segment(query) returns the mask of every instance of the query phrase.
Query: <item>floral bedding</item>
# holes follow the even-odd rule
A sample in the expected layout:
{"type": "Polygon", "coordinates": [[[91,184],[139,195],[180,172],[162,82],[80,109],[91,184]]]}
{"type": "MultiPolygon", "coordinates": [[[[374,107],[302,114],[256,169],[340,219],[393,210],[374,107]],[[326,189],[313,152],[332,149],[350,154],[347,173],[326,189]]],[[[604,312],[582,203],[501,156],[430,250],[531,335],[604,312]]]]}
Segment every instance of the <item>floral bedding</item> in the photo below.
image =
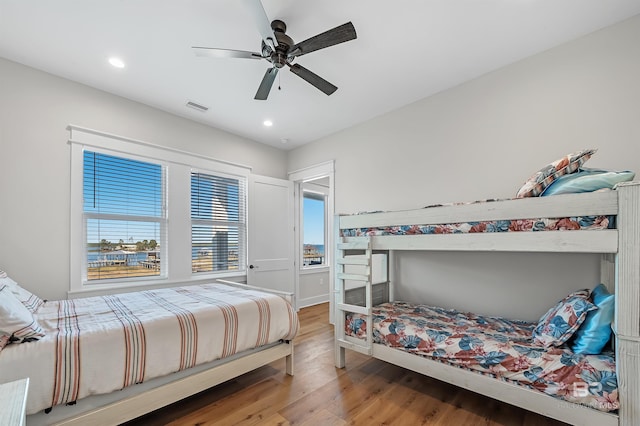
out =
{"type": "MultiPolygon", "coordinates": [[[[461,233],[510,232],[552,231],[565,230],[592,230],[611,229],[615,228],[615,216],[583,216],[556,218],[538,218],[482,221],[457,223],[433,224],[427,225],[423,224],[341,229],[341,237],[348,237],[392,235],[446,234],[461,233]]],[[[507,199],[487,199],[470,202],[462,202],[430,205],[424,208],[430,209],[444,206],[478,204],[505,201],[507,199]]],[[[361,214],[376,213],[380,212],[362,212],[361,214]]]]}
{"type": "Polygon", "coordinates": [[[500,220],[430,225],[409,225],[345,229],[341,230],[341,236],[346,237],[392,235],[444,234],[463,233],[543,231],[572,230],[596,230],[613,228],[613,216],[581,216],[579,217],[526,219],[510,220],[500,220]]]}
{"type": "MultiPolygon", "coordinates": [[[[427,357],[442,362],[508,381],[540,391],[562,400],[588,406],[603,411],[613,411],[619,408],[615,361],[612,352],[596,355],[583,355],[575,354],[565,347],[544,347],[533,342],[532,333],[537,324],[520,321],[484,316],[436,307],[397,302],[381,304],[373,309],[373,336],[375,342],[427,357]]],[[[364,316],[357,314],[348,314],[346,322],[346,335],[363,338],[366,334],[366,321],[364,316]]]]}

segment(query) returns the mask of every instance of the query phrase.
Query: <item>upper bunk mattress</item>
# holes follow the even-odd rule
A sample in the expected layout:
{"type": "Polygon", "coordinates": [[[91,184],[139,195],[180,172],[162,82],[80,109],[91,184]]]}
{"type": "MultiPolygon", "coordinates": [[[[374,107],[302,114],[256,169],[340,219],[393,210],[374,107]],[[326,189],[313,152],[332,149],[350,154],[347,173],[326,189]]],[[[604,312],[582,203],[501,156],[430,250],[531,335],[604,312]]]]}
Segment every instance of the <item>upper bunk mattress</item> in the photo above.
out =
{"type": "Polygon", "coordinates": [[[447,234],[463,233],[543,231],[574,230],[590,230],[613,229],[613,218],[609,216],[586,216],[582,217],[554,218],[523,219],[503,220],[427,225],[406,225],[345,229],[341,230],[341,236],[346,237],[393,235],[447,234]]]}
{"type": "Polygon", "coordinates": [[[27,410],[28,415],[59,404],[70,403],[90,395],[109,393],[138,383],[222,358],[250,349],[293,338],[298,331],[298,320],[294,308],[280,296],[216,283],[76,299],[46,302],[33,314],[45,332],[45,336],[39,341],[8,345],[0,353],[0,383],[30,376],[27,410]]]}
{"type": "MultiPolygon", "coordinates": [[[[615,229],[615,215],[585,215],[583,216],[555,217],[542,217],[475,221],[454,223],[388,225],[377,227],[365,227],[340,229],[341,237],[377,236],[388,235],[410,235],[435,234],[517,232],[572,230],[592,230],[615,229]]],[[[492,203],[498,203],[512,200],[483,200],[473,202],[461,203],[441,204],[424,207],[427,209],[436,209],[441,207],[474,205],[492,203]]],[[[495,205],[487,205],[487,209],[495,208],[495,205]]]]}
{"type": "MultiPolygon", "coordinates": [[[[612,353],[597,355],[578,355],[565,348],[545,347],[534,344],[531,336],[536,324],[493,317],[488,317],[441,308],[396,302],[383,304],[373,308],[373,334],[374,342],[403,350],[441,362],[495,377],[534,389],[566,401],[586,405],[601,411],[613,411],[619,408],[615,360],[612,353]]],[[[366,317],[358,314],[348,314],[345,327],[347,335],[364,338],[366,334],[366,317]]]]}

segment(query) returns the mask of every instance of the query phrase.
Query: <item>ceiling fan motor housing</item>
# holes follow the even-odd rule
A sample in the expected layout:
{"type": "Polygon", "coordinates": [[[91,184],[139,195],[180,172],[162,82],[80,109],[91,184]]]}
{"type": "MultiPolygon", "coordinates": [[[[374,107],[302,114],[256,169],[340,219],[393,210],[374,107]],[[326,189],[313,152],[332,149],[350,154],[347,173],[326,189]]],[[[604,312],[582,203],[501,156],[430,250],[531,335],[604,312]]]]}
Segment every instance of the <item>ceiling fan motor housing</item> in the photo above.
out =
{"type": "Polygon", "coordinates": [[[271,22],[271,28],[273,29],[278,45],[274,50],[263,41],[262,42],[262,52],[264,56],[278,68],[284,67],[289,59],[288,57],[288,53],[290,49],[295,43],[289,36],[285,34],[286,28],[286,24],[280,20],[275,20],[271,22]]]}

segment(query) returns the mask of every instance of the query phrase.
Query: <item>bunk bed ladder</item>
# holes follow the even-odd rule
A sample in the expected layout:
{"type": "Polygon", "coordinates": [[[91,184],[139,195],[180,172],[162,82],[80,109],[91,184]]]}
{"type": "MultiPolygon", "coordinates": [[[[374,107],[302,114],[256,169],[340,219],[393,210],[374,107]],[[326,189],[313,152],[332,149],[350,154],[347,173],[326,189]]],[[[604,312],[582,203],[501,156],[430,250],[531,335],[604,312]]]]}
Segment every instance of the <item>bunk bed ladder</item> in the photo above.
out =
{"type": "Polygon", "coordinates": [[[372,250],[370,237],[350,237],[347,242],[342,237],[337,244],[335,267],[335,281],[336,287],[335,300],[336,367],[344,367],[344,352],[345,348],[369,355],[372,354],[373,335],[372,304],[372,250]],[[358,313],[366,316],[366,340],[357,339],[347,336],[345,332],[345,317],[347,313],[358,313]],[[346,285],[349,281],[363,284],[365,291],[364,304],[347,303],[346,296],[347,289],[346,285]],[[355,273],[346,269],[358,269],[355,273]],[[364,253],[364,255],[357,255],[353,253],[364,253]]]}

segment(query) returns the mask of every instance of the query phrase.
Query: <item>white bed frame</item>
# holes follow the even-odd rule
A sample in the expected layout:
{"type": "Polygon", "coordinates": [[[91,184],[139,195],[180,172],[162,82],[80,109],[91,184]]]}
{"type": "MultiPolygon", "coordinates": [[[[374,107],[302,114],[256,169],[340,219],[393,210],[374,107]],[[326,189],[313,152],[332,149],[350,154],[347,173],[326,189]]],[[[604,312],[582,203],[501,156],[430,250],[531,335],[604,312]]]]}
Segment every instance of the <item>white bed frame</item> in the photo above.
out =
{"type": "MultiPolygon", "coordinates": [[[[500,201],[395,212],[342,216],[336,217],[335,290],[335,363],[338,368],[345,367],[345,349],[353,350],[491,397],[571,424],[588,425],[613,425],[640,426],[640,181],[620,184],[614,191],[500,201]],[[381,345],[372,343],[372,255],[375,250],[386,250],[391,257],[396,250],[540,252],[579,253],[601,253],[601,281],[617,295],[614,329],[620,407],[618,414],[602,412],[585,406],[561,401],[543,393],[381,345]],[[346,237],[340,237],[340,231],[344,229],[399,225],[452,223],[491,220],[583,216],[588,215],[617,215],[617,229],[532,232],[346,237]],[[365,340],[350,338],[344,334],[345,311],[367,315],[367,335],[365,340]],[[346,303],[346,282],[360,281],[365,288],[364,307],[346,303]],[[348,273],[354,266],[366,271],[358,274],[348,273]],[[364,252],[364,256],[349,255],[364,252]]],[[[389,298],[393,301],[393,274],[389,282],[389,298]]]]}
{"type": "MultiPolygon", "coordinates": [[[[227,358],[138,384],[110,394],[93,396],[79,400],[74,406],[57,406],[48,414],[41,412],[27,416],[27,425],[86,426],[110,426],[128,421],[217,385],[280,359],[285,358],[285,369],[287,374],[293,375],[293,360],[294,346],[291,340],[243,352],[227,358]]],[[[293,294],[274,290],[270,290],[224,280],[216,280],[222,283],[242,288],[277,294],[293,304],[293,294]]]]}

